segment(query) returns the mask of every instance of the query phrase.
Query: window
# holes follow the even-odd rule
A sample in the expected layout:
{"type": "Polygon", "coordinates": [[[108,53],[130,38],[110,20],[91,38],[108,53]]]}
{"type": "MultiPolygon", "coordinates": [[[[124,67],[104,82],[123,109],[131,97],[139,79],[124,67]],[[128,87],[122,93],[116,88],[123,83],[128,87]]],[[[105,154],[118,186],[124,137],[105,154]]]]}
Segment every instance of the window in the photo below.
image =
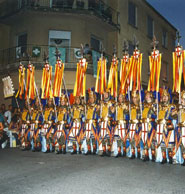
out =
{"type": "Polygon", "coordinates": [[[129,40],[129,45],[128,52],[130,56],[133,55],[133,52],[135,48],[134,44],[130,41],[129,40]]]}
{"type": "Polygon", "coordinates": [[[136,27],[137,27],[137,8],[135,4],[131,2],[129,2],[128,11],[128,23],[133,26],[136,27]]]}
{"type": "Polygon", "coordinates": [[[147,18],[147,33],[148,37],[152,39],[154,35],[154,23],[153,19],[149,16],[147,18]]]}
{"type": "Polygon", "coordinates": [[[24,56],[26,55],[27,45],[27,33],[23,33],[25,34],[21,34],[16,37],[17,41],[16,47],[17,46],[16,50],[16,54],[17,58],[21,58],[19,57],[24,56]]]}
{"type": "Polygon", "coordinates": [[[164,66],[163,76],[163,80],[164,82],[168,82],[169,80],[169,67],[168,62],[163,62],[164,66]]]}
{"type": "Polygon", "coordinates": [[[162,35],[162,46],[166,48],[167,48],[168,44],[168,35],[167,31],[163,30],[162,35]]]}
{"type": "Polygon", "coordinates": [[[117,24],[120,25],[120,13],[117,13],[117,24]]]}
{"type": "Polygon", "coordinates": [[[101,51],[102,42],[98,39],[96,37],[92,36],[91,39],[91,49],[97,51],[101,51]]]}
{"type": "Polygon", "coordinates": [[[176,45],[176,37],[172,36],[172,45],[173,51],[175,49],[176,45]]]}
{"type": "Polygon", "coordinates": [[[169,81],[169,65],[170,64],[166,63],[166,80],[169,81]]]}

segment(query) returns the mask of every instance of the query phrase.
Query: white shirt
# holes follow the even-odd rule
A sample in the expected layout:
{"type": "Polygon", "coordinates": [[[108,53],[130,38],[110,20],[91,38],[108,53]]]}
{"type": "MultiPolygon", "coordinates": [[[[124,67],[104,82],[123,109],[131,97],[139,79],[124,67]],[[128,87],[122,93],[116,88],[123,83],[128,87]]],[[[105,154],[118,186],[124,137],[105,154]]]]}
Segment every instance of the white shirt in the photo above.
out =
{"type": "Polygon", "coordinates": [[[12,115],[11,110],[10,112],[9,110],[5,112],[4,115],[7,119],[7,123],[10,124],[12,115]]]}

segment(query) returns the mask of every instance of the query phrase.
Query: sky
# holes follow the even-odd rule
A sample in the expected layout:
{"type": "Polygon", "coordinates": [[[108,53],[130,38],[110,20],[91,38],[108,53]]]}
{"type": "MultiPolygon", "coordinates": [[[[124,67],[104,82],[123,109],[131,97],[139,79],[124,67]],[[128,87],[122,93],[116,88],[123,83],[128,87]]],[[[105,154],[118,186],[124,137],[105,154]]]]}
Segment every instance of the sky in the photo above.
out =
{"type": "Polygon", "coordinates": [[[180,42],[183,47],[185,48],[185,0],[147,0],[156,10],[160,12],[160,14],[164,16],[168,21],[180,31],[180,34],[182,37],[180,42]]]}

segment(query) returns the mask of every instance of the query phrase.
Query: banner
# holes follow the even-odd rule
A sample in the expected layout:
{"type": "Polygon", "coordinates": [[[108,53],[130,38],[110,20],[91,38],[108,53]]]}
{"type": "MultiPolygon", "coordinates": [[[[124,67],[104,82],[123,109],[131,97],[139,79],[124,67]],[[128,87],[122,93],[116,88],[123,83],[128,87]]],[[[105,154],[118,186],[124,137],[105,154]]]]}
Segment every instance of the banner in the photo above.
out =
{"type": "Polygon", "coordinates": [[[99,52],[93,50],[92,53],[93,69],[93,75],[96,79],[97,75],[97,64],[99,59],[101,55],[99,52]]]}
{"type": "Polygon", "coordinates": [[[3,86],[4,98],[12,97],[14,94],[15,93],[12,81],[10,77],[11,76],[8,76],[2,79],[3,82],[3,86]]]}

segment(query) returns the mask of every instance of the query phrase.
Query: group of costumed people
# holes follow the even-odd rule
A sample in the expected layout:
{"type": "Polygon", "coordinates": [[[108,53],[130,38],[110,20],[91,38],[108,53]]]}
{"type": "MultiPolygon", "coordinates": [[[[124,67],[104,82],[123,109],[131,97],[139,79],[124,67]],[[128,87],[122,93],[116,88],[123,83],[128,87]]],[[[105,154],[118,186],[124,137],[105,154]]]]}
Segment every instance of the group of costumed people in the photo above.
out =
{"type": "Polygon", "coordinates": [[[181,91],[181,79],[185,77],[184,64],[185,53],[179,43],[179,41],[173,53],[173,93],[178,94],[178,102],[174,102],[168,88],[159,88],[162,55],[156,47],[156,41],[154,38],[153,43],[153,49],[149,57],[150,73],[148,87],[144,92],[142,88],[141,72],[142,68],[142,54],[136,46],[131,58],[125,45],[119,69],[119,61],[114,53],[110,67],[108,81],[107,78],[107,60],[102,54],[97,64],[97,75],[94,90],[90,89],[86,93],[86,72],[88,64],[83,56],[77,64],[76,79],[73,93],[74,99],[70,101],[64,78],[64,64],[57,55],[54,78],[54,82],[52,84],[52,68],[46,60],[43,70],[41,85],[41,95],[39,95],[34,76],[35,72],[34,66],[29,62],[27,70],[27,81],[25,82],[25,67],[20,63],[19,72],[19,89],[16,97],[23,99],[23,93],[25,97],[25,105],[20,114],[20,126],[19,137],[21,141],[21,146],[23,150],[29,150],[47,152],[79,154],[97,154],[102,156],[127,157],[131,159],[138,158],[144,161],[154,161],[163,163],[177,163],[185,165],[185,91],[181,91]],[[46,103],[42,104],[44,98],[46,103]]]}

